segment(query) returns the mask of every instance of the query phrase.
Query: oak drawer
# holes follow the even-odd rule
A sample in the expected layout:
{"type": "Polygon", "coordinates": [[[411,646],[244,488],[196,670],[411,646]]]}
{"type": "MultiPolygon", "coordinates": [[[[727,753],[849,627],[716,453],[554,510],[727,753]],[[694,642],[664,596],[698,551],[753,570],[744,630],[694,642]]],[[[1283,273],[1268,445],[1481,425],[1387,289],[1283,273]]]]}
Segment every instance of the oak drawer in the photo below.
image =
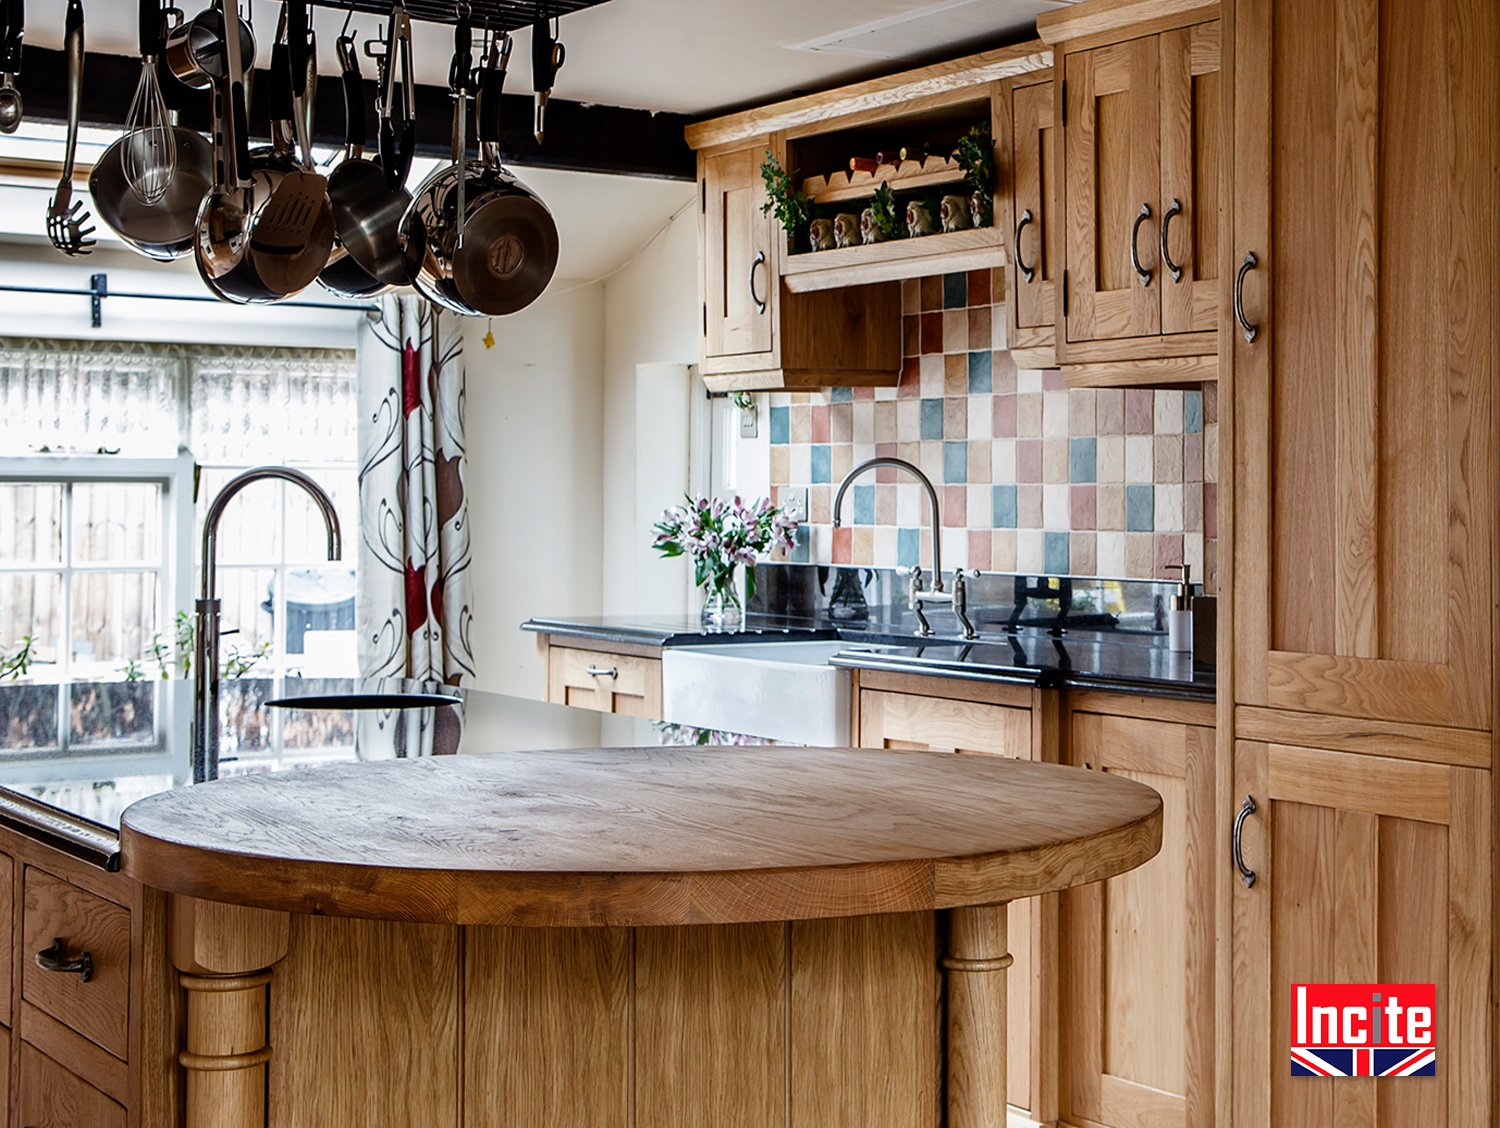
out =
{"type": "Polygon", "coordinates": [[[23,1040],[20,1050],[19,1082],[20,1086],[20,1124],[28,1128],[126,1128],[127,1114],[123,1107],[23,1040]]]}
{"type": "Polygon", "coordinates": [[[661,719],[661,663],[659,659],[597,651],[565,648],[554,646],[549,649],[548,700],[556,703],[652,719],[661,719]]]}
{"type": "Polygon", "coordinates": [[[128,1056],[130,950],[129,910],[29,865],[24,876],[22,996],[40,1009],[123,1060],[128,1056]],[[46,971],[36,963],[36,954],[52,945],[55,939],[61,939],[64,958],[74,960],[87,951],[93,965],[88,983],[77,972],[46,971]]]}

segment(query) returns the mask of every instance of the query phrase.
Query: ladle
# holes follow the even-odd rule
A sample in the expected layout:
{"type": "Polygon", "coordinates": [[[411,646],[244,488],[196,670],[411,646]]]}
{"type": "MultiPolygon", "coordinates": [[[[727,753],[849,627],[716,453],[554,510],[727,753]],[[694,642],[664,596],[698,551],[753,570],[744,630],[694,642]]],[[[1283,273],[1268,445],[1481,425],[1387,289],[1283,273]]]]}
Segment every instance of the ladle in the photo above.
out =
{"type": "Polygon", "coordinates": [[[3,45],[0,49],[0,71],[3,75],[3,81],[0,85],[0,133],[15,133],[23,119],[24,105],[20,92],[14,85],[14,78],[21,70],[24,23],[24,0],[0,0],[0,32],[3,36],[3,45]]]}

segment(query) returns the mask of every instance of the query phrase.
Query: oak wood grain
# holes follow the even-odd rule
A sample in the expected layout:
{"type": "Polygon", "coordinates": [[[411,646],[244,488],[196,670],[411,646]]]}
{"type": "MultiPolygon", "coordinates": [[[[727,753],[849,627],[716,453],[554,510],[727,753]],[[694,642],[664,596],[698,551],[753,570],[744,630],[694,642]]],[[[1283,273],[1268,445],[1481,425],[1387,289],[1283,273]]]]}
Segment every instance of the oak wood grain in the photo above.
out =
{"type": "Polygon", "coordinates": [[[1324,714],[1240,706],[1235,709],[1235,729],[1241,738],[1402,759],[1419,760],[1476,768],[1491,768],[1493,761],[1492,737],[1485,732],[1324,714]]]}
{"type": "Polygon", "coordinates": [[[114,1100],[129,1107],[130,1070],[127,1064],[29,1003],[22,1001],[17,1029],[18,1036],[114,1100]]]}
{"type": "Polygon", "coordinates": [[[1133,32],[1154,20],[1184,16],[1217,15],[1219,0],[1094,0],[1094,2],[1041,13],[1037,18],[1038,34],[1044,43],[1055,44],[1081,39],[1090,36],[1133,32]]]}
{"type": "Polygon", "coordinates": [[[1098,879],[1138,865],[1159,849],[1160,800],[1150,789],[1061,767],[985,757],[840,749],[616,749],[492,754],[348,765],[225,780],[141,801],[126,812],[122,827],[123,868],[131,877],[158,888],[286,911],[453,923],[560,925],[718,923],[900,912],[1011,900],[1098,879]]]}
{"type": "Polygon", "coordinates": [[[19,1109],[21,1124],[31,1128],[126,1128],[127,1117],[125,1108],[82,1080],[29,1044],[21,1042],[19,1054],[19,1109]]]}
{"type": "Polygon", "coordinates": [[[168,949],[174,965],[181,971],[202,975],[231,975],[268,968],[287,954],[290,922],[287,914],[183,896],[172,896],[168,905],[168,949]]]}

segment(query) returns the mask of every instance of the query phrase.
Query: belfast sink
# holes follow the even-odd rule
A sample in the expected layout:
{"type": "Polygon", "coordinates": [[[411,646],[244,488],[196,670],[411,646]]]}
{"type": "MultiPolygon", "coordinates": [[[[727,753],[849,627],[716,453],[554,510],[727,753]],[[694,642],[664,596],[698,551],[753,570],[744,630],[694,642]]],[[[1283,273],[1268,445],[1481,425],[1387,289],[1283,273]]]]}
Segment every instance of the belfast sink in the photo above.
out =
{"type": "Polygon", "coordinates": [[[846,641],[778,642],[669,647],[662,652],[663,716],[668,722],[811,746],[847,746],[850,741],[850,672],[827,665],[829,658],[852,647],[846,641]]]}

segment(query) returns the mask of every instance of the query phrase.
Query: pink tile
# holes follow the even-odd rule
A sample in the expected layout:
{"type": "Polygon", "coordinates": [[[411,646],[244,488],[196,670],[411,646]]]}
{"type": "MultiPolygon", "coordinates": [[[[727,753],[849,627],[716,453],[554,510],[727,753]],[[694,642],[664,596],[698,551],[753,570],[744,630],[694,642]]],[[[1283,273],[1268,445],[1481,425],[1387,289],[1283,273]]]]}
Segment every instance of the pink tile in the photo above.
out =
{"type": "MultiPolygon", "coordinates": [[[[896,483],[898,479],[898,471],[896,467],[882,466],[876,468],[876,483],[896,483]]],[[[876,457],[888,457],[892,458],[897,457],[897,444],[893,442],[876,443],[876,457]]]]}
{"type": "Polygon", "coordinates": [[[897,389],[897,398],[915,398],[920,396],[920,359],[915,356],[909,356],[904,359],[897,389]]]}
{"type": "MultiPolygon", "coordinates": [[[[987,529],[970,529],[968,536],[968,567],[985,571],[990,570],[992,566],[992,540],[991,531],[987,529]]],[[[975,273],[988,275],[986,270],[970,273],[971,281],[975,273]]]]}
{"type": "Polygon", "coordinates": [[[968,304],[972,306],[988,306],[991,302],[990,269],[976,269],[968,272],[967,281],[968,304]]]}
{"type": "Polygon", "coordinates": [[[1092,485],[1071,486],[1070,499],[1070,528],[1074,530],[1092,530],[1096,528],[1096,488],[1092,485]]]}
{"type": "Polygon", "coordinates": [[[1043,445],[1041,440],[1022,439],[1016,442],[1017,481],[1021,483],[1041,483],[1043,475],[1043,445]]]}
{"type": "Polygon", "coordinates": [[[1161,579],[1172,579],[1178,574],[1167,570],[1167,565],[1179,565],[1183,563],[1183,535],[1176,533],[1159,533],[1154,535],[1155,559],[1155,576],[1161,579]]]}
{"type": "Polygon", "coordinates": [[[1018,485],[1017,493],[1018,529],[1041,529],[1043,525],[1043,505],[1042,486],[1038,484],[1018,485]]]}
{"type": "Polygon", "coordinates": [[[1203,481],[1203,437],[1201,433],[1192,433],[1184,436],[1183,461],[1183,481],[1195,483],[1203,481]]]}
{"type": "Polygon", "coordinates": [[[963,485],[946,485],[942,487],[943,499],[943,527],[964,527],[966,523],[967,499],[967,487],[963,485]]]}
{"type": "Polygon", "coordinates": [[[832,530],[832,562],[836,564],[850,564],[852,556],[852,530],[850,526],[845,525],[832,530]]]}
{"type": "Polygon", "coordinates": [[[893,526],[897,524],[897,487],[893,485],[877,484],[876,489],[876,515],[875,520],[877,525],[889,525],[893,526]]]}
{"type": "Polygon", "coordinates": [[[854,387],[852,391],[854,401],[871,400],[875,400],[875,387],[854,387]]]}
{"type": "Polygon", "coordinates": [[[1152,391],[1140,389],[1127,389],[1125,395],[1125,434],[1154,434],[1154,396],[1152,391]]]}
{"type": "Polygon", "coordinates": [[[998,438],[1010,438],[1016,436],[1016,395],[995,395],[993,399],[993,437],[998,438]]]}
{"type": "Polygon", "coordinates": [[[1207,538],[1216,539],[1218,535],[1217,483],[1205,483],[1203,500],[1204,532],[1207,538]]]}
{"type": "Polygon", "coordinates": [[[1043,391],[1067,391],[1067,385],[1059,369],[1046,369],[1043,374],[1043,391]]]}
{"type": "Polygon", "coordinates": [[[811,409],[811,422],[810,439],[814,444],[830,442],[830,410],[829,405],[813,405],[811,409]]]}
{"type": "Polygon", "coordinates": [[[1203,492],[1200,486],[1194,484],[1190,484],[1184,487],[1184,531],[1190,533],[1202,533],[1204,516],[1203,511],[1203,492]]]}
{"type": "Polygon", "coordinates": [[[940,353],[944,351],[944,316],[942,312],[924,312],[921,316],[921,345],[920,350],[921,354],[940,353]]]}

